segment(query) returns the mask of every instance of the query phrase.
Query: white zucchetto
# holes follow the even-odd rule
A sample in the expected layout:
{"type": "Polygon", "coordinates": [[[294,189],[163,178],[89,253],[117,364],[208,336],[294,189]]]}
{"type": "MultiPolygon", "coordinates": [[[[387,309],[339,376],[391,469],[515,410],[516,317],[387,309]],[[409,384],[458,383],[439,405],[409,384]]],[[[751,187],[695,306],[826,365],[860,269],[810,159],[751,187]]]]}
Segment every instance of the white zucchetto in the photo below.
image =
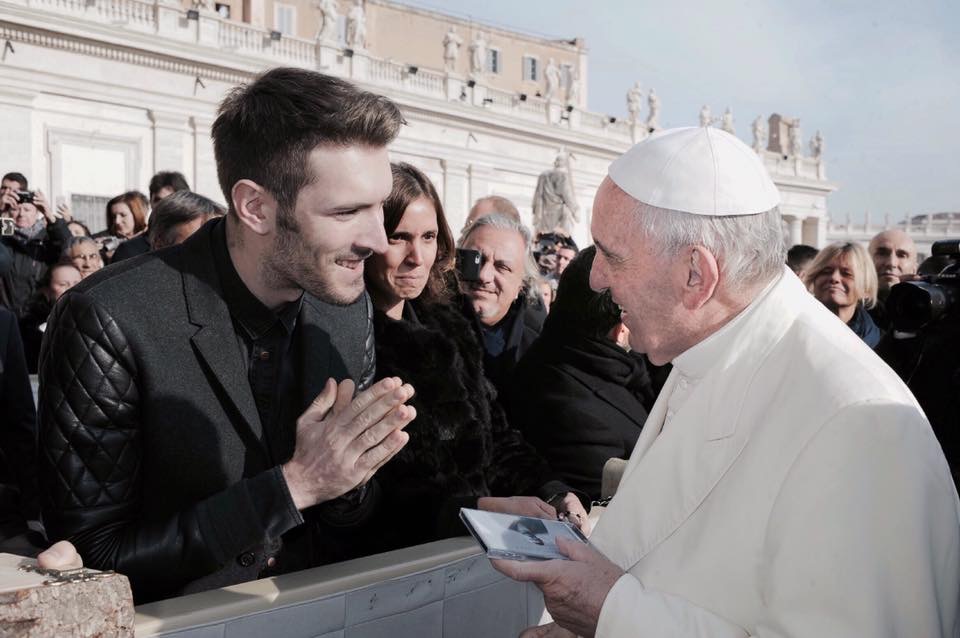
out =
{"type": "Polygon", "coordinates": [[[610,165],[609,176],[614,183],[634,199],[652,206],[708,216],[745,215],[769,211],[780,203],[780,195],[757,153],[733,135],[712,127],[689,127],[663,130],[635,145],[610,165]]]}

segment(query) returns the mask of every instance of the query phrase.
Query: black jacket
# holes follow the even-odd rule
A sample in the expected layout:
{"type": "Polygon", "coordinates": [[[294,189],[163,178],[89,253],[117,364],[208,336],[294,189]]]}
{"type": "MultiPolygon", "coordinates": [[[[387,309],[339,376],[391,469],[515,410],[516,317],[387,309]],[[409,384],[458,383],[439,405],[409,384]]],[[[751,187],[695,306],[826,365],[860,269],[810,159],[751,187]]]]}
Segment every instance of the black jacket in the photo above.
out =
{"type": "Polygon", "coordinates": [[[547,460],[558,477],[595,499],[599,498],[603,465],[612,457],[628,459],[656,396],[643,361],[639,356],[626,352],[610,340],[562,333],[549,319],[544,331],[522,359],[515,370],[514,381],[505,401],[511,422],[547,460]]]}
{"type": "Polygon", "coordinates": [[[461,506],[474,508],[480,496],[536,495],[546,499],[556,493],[570,491],[569,486],[553,480],[549,468],[517,431],[508,424],[494,390],[483,374],[482,350],[471,327],[457,309],[443,305],[415,306],[407,301],[403,321],[391,320],[378,311],[375,316],[378,378],[396,376],[413,385],[416,394],[410,403],[417,409],[417,417],[406,429],[411,438],[405,447],[378,472],[386,503],[380,513],[387,519],[378,526],[383,551],[466,533],[457,516],[461,506]]]}
{"type": "Polygon", "coordinates": [[[151,248],[147,238],[146,231],[136,237],[127,240],[120,243],[114,253],[110,263],[117,263],[124,260],[150,252],[151,248]]]}
{"type": "MultiPolygon", "coordinates": [[[[495,356],[485,349],[483,351],[483,365],[487,378],[492,382],[498,393],[502,395],[511,385],[513,374],[517,363],[541,333],[546,314],[542,307],[532,307],[523,295],[514,302],[507,315],[500,322],[505,324],[506,342],[503,352],[495,356]]],[[[459,300],[463,313],[471,322],[481,347],[485,344],[483,334],[486,329],[476,315],[469,300],[465,297],[459,300]]]]}
{"type": "MultiPolygon", "coordinates": [[[[350,551],[349,524],[321,515],[327,503],[306,512],[303,526],[278,467],[291,456],[293,442],[271,459],[229,311],[223,297],[212,254],[215,229],[222,219],[209,222],[183,244],[126,261],[93,274],[63,295],[50,316],[41,352],[40,377],[41,490],[44,520],[50,538],[72,540],[89,567],[115,570],[129,576],[137,603],[216,587],[344,558],[350,551]],[[272,556],[277,562],[269,571],[265,565],[272,556]]],[[[296,365],[299,393],[285,397],[300,413],[321,390],[328,377],[363,379],[372,376],[372,305],[366,296],[351,306],[334,307],[306,295],[297,321],[300,344],[296,365]]]]}
{"type": "Polygon", "coordinates": [[[20,235],[2,237],[2,242],[8,250],[9,268],[6,273],[0,274],[0,305],[4,305],[14,311],[18,318],[23,316],[28,302],[36,291],[39,282],[45,274],[49,266],[57,262],[60,258],[64,244],[71,236],[67,223],[59,218],[55,223],[49,224],[36,236],[29,240],[20,235]]]}
{"type": "Polygon", "coordinates": [[[3,496],[0,500],[0,522],[7,523],[14,522],[25,523],[25,519],[36,517],[37,481],[36,469],[37,449],[37,425],[33,395],[16,320],[12,312],[0,307],[0,485],[4,486],[3,496]]]}

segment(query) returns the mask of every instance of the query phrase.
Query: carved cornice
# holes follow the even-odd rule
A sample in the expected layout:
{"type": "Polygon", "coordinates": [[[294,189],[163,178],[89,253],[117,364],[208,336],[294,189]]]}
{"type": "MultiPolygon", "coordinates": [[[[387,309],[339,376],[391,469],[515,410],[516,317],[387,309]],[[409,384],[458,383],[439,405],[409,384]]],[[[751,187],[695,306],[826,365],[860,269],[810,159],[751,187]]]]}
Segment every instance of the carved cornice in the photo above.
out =
{"type": "Polygon", "coordinates": [[[168,55],[163,55],[100,41],[93,40],[0,21],[0,40],[9,40],[46,48],[65,51],[134,65],[234,84],[246,83],[253,77],[254,73],[220,66],[205,64],[168,55]]]}

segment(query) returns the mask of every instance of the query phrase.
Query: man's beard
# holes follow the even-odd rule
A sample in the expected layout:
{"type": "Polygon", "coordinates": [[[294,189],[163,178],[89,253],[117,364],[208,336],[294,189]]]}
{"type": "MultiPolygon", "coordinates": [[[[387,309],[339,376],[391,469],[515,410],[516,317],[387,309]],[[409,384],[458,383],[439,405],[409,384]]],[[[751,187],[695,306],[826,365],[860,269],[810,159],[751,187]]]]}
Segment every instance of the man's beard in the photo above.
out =
{"type": "MultiPolygon", "coordinates": [[[[362,271],[358,274],[361,284],[357,294],[342,293],[325,277],[324,266],[320,252],[312,249],[302,239],[299,228],[291,218],[281,213],[278,221],[273,250],[264,261],[264,281],[273,288],[299,288],[325,302],[340,306],[347,306],[356,302],[363,294],[363,278],[362,271]]],[[[350,252],[338,258],[365,259],[370,255],[360,255],[350,252]]],[[[336,264],[330,264],[329,268],[336,268],[336,264]]]]}

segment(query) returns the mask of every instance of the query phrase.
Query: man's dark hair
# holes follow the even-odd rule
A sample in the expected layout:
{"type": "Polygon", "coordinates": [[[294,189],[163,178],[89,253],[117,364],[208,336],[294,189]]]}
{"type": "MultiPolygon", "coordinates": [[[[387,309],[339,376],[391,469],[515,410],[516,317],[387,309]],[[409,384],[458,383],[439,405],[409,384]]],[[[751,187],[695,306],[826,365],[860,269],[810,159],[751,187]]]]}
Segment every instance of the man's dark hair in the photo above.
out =
{"type": "Polygon", "coordinates": [[[816,257],[819,251],[815,248],[808,245],[798,244],[793,246],[788,250],[786,263],[796,274],[810,261],[816,257]]]}
{"type": "Polygon", "coordinates": [[[183,190],[170,195],[158,203],[151,214],[148,230],[148,241],[154,250],[173,244],[172,232],[178,225],[190,222],[198,218],[208,219],[217,216],[223,216],[226,212],[224,207],[205,197],[187,190],[183,190]]]}
{"type": "Polygon", "coordinates": [[[10,172],[5,174],[0,181],[7,181],[5,180],[17,181],[20,185],[20,190],[28,190],[29,187],[27,178],[22,173],[18,172],[10,172]]]}
{"type": "Polygon", "coordinates": [[[191,190],[185,177],[182,173],[174,171],[162,171],[155,174],[151,179],[148,188],[151,202],[157,193],[164,188],[168,187],[173,189],[175,192],[191,190]]]}
{"type": "Polygon", "coordinates": [[[358,145],[376,148],[385,147],[395,139],[404,120],[398,106],[388,98],[364,91],[344,80],[309,70],[293,68],[276,68],[261,75],[251,84],[235,88],[222,103],[212,129],[213,143],[219,182],[230,212],[234,213],[231,190],[239,180],[249,179],[263,187],[277,199],[281,222],[293,211],[298,192],[314,178],[307,166],[309,154],[319,146],[343,147],[358,145]]]}
{"type": "Polygon", "coordinates": [[[597,292],[591,289],[589,281],[591,268],[596,254],[596,247],[590,246],[579,253],[567,266],[560,278],[556,296],[547,319],[547,324],[559,324],[565,332],[597,338],[606,338],[611,329],[621,321],[621,308],[614,303],[608,290],[597,292]]]}
{"type": "Polygon", "coordinates": [[[575,241],[571,236],[557,233],[556,249],[565,248],[572,249],[576,253],[580,252],[575,241]]]}

